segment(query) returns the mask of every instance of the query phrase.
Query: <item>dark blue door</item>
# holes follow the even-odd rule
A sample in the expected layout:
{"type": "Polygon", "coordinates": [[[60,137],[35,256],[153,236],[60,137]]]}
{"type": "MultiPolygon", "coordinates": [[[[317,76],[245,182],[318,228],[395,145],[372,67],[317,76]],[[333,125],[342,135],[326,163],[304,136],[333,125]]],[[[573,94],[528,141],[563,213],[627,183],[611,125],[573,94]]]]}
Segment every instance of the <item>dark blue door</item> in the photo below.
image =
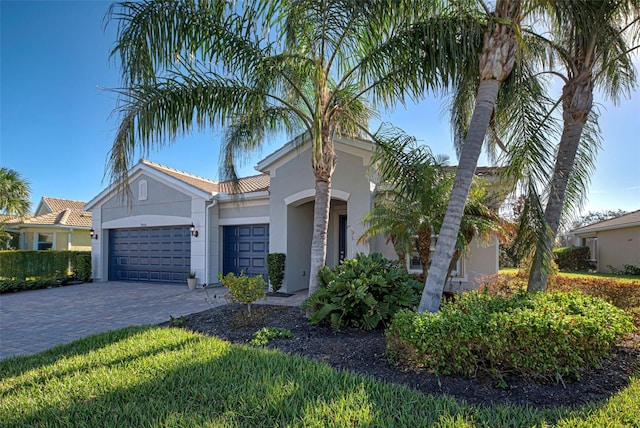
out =
{"type": "Polygon", "coordinates": [[[190,267],[190,250],[191,238],[189,226],[172,227],[116,229],[109,230],[109,280],[160,282],[185,283],[190,267]]]}
{"type": "Polygon", "coordinates": [[[267,256],[269,248],[269,224],[253,225],[225,226],[223,240],[223,273],[225,274],[232,272],[238,275],[241,271],[250,276],[263,275],[266,280],[267,276],[267,256]]]}

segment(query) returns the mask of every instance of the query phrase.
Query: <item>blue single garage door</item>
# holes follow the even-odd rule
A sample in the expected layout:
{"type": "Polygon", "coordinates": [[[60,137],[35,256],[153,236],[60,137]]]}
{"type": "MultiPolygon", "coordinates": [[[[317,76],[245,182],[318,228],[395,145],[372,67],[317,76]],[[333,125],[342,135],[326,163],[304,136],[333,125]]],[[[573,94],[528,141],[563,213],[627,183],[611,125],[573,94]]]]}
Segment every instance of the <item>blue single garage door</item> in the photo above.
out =
{"type": "Polygon", "coordinates": [[[269,248],[269,224],[259,224],[256,225],[225,226],[223,234],[223,272],[225,275],[232,272],[238,275],[241,271],[250,276],[263,275],[266,280],[267,276],[267,256],[269,248]]]}
{"type": "Polygon", "coordinates": [[[109,280],[160,282],[185,283],[190,269],[190,250],[191,238],[189,226],[172,227],[113,229],[109,231],[109,280]]]}

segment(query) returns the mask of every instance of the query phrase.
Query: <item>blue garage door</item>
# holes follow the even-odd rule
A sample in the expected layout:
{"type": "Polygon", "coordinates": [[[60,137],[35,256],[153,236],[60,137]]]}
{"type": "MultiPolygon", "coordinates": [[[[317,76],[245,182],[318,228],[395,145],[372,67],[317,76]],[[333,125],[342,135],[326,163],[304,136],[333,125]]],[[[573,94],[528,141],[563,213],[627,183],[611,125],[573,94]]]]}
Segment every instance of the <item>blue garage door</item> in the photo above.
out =
{"type": "Polygon", "coordinates": [[[109,231],[109,280],[184,283],[190,268],[190,250],[191,238],[189,226],[172,227],[115,229],[109,231]]]}
{"type": "Polygon", "coordinates": [[[267,276],[267,256],[269,248],[269,224],[261,224],[257,225],[224,226],[223,271],[225,275],[232,272],[238,275],[241,271],[250,276],[263,275],[266,280],[267,276]]]}

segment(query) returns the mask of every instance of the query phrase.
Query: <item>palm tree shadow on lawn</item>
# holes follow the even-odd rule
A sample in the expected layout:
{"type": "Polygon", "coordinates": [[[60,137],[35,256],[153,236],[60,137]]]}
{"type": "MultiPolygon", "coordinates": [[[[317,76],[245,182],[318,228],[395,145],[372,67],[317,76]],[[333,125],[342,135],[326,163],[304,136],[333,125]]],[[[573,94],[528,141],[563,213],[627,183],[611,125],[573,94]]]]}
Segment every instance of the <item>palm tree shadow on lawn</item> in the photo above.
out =
{"type": "Polygon", "coordinates": [[[386,347],[383,330],[365,331],[354,329],[344,329],[336,333],[328,325],[309,325],[301,308],[286,306],[258,305],[253,308],[251,318],[246,317],[246,306],[234,304],[217,307],[187,316],[183,328],[214,336],[239,344],[249,344],[255,332],[263,327],[273,327],[286,328],[294,334],[292,339],[281,338],[272,340],[267,347],[291,354],[296,354],[327,363],[338,370],[345,370],[372,377],[384,382],[404,385],[426,394],[446,394],[473,404],[485,405],[500,404],[529,405],[537,407],[579,406],[591,402],[607,399],[628,385],[630,377],[638,374],[640,355],[640,334],[636,333],[631,339],[619,344],[614,350],[612,357],[602,362],[601,367],[584,371],[580,380],[565,380],[561,382],[544,384],[514,376],[506,376],[503,383],[494,378],[479,374],[476,378],[448,375],[437,376],[431,372],[408,370],[392,365],[385,356],[386,347]]]}

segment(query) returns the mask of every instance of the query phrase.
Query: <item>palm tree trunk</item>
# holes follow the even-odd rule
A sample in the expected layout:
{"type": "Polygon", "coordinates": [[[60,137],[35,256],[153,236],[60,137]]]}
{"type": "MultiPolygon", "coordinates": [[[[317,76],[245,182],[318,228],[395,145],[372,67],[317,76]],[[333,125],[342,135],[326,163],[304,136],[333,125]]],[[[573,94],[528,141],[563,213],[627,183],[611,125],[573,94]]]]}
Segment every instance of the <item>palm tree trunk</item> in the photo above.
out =
{"type": "Polygon", "coordinates": [[[313,230],[313,236],[311,246],[311,265],[309,275],[309,287],[308,294],[309,296],[319,288],[318,275],[318,270],[325,265],[326,259],[327,237],[329,215],[330,203],[331,183],[330,179],[324,180],[316,178],[315,189],[314,223],[313,230]]]}
{"type": "Polygon", "coordinates": [[[551,263],[553,244],[558,230],[563,208],[568,180],[572,169],[584,127],[592,107],[593,97],[593,81],[588,77],[581,76],[563,87],[563,130],[550,187],[549,195],[544,215],[548,232],[539,238],[532,264],[527,288],[527,292],[545,292],[551,263]]]}
{"type": "Polygon", "coordinates": [[[427,311],[436,312],[439,308],[450,262],[452,258],[468,193],[471,185],[477,163],[501,83],[497,80],[481,80],[472,117],[462,151],[457,169],[451,196],[439,235],[436,243],[435,252],[428,274],[418,311],[422,312],[427,311]]]}
{"type": "Polygon", "coordinates": [[[418,231],[418,251],[422,267],[423,280],[426,280],[428,274],[428,270],[430,261],[431,236],[431,231],[428,229],[425,229],[418,231]]]}

